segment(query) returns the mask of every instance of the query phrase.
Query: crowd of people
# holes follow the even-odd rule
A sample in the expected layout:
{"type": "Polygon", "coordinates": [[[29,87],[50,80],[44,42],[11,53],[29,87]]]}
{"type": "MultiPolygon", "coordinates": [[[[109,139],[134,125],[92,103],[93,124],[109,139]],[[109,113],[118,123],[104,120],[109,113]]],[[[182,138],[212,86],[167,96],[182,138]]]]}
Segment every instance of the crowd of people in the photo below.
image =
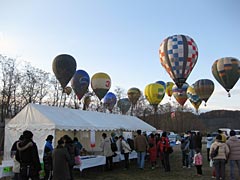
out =
{"type": "MultiPolygon", "coordinates": [[[[171,171],[169,156],[173,152],[168,137],[168,132],[162,132],[161,136],[159,133],[147,135],[140,130],[137,130],[137,134],[132,139],[130,138],[125,139],[123,135],[116,136],[113,132],[109,138],[106,133],[102,133],[102,140],[100,147],[102,151],[102,155],[106,157],[105,171],[111,171],[113,168],[113,158],[116,154],[116,150],[124,156],[124,170],[128,170],[130,168],[129,163],[129,155],[134,149],[137,154],[137,166],[140,170],[144,170],[146,158],[148,159],[153,170],[160,166],[167,172],[171,171]],[[116,149],[113,150],[112,144],[116,143],[116,149]]],[[[72,173],[73,167],[76,163],[76,156],[79,156],[83,147],[76,137],[72,139],[67,135],[65,135],[58,140],[55,148],[53,147],[52,142],[54,137],[51,135],[47,135],[43,156],[44,169],[45,175],[44,179],[49,180],[57,180],[61,179],[66,180],[73,180],[73,175],[72,173]]],[[[206,137],[207,159],[211,165],[213,161],[213,170],[212,178],[225,180],[225,170],[226,162],[229,162],[230,168],[230,174],[231,180],[235,180],[234,173],[235,164],[237,165],[240,178],[240,140],[236,137],[236,133],[234,131],[230,131],[230,136],[228,139],[220,130],[219,133],[215,138],[209,135],[206,137]]],[[[14,180],[27,180],[30,178],[33,180],[38,180],[41,169],[37,146],[33,139],[33,132],[26,130],[13,145],[11,150],[14,161],[13,171],[15,172],[14,180]]],[[[195,167],[198,176],[203,176],[202,167],[203,163],[202,150],[202,137],[200,132],[194,133],[196,132],[187,131],[182,137],[180,146],[182,154],[182,168],[188,168],[195,167]]]]}
{"type": "MultiPolygon", "coordinates": [[[[53,147],[52,142],[54,137],[52,135],[48,135],[46,139],[43,155],[44,175],[45,173],[44,180],[73,180],[73,172],[72,174],[73,167],[76,163],[76,157],[80,155],[80,153],[83,149],[81,144],[76,137],[72,140],[68,135],[65,135],[58,140],[55,148],[53,147]]],[[[33,140],[33,132],[26,130],[13,145],[11,149],[11,155],[14,160],[13,173],[14,171],[14,180],[40,180],[40,173],[42,169],[39,157],[37,145],[33,140]]]]}

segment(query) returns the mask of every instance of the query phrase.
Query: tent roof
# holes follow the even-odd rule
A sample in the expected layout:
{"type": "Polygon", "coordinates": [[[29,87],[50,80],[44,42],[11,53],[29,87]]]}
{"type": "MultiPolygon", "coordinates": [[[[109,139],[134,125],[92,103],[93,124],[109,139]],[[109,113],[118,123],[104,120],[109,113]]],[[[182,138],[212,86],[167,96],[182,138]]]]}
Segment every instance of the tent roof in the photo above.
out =
{"type": "Polygon", "coordinates": [[[135,131],[140,128],[143,131],[152,131],[156,130],[154,127],[146,123],[140,119],[134,116],[104,113],[91,111],[86,111],[67,108],[50,106],[44,105],[33,104],[29,104],[19,112],[6,126],[6,127],[10,129],[23,130],[27,129],[38,130],[48,129],[69,130],[94,130],[98,131],[107,130],[114,130],[121,129],[127,131],[135,131]]]}

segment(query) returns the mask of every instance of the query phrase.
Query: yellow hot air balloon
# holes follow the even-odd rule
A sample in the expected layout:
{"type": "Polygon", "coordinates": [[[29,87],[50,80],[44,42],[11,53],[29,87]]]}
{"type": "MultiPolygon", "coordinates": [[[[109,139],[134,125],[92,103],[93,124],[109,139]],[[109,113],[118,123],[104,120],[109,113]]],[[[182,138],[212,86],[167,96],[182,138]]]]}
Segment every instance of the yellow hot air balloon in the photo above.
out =
{"type": "Polygon", "coordinates": [[[158,83],[150,83],[152,84],[148,84],[145,88],[145,89],[144,93],[146,98],[149,102],[154,108],[155,112],[156,112],[158,104],[161,102],[164,97],[165,93],[165,89],[164,86],[158,83]]]}
{"type": "Polygon", "coordinates": [[[167,82],[166,85],[166,91],[167,95],[171,98],[171,97],[173,93],[172,88],[174,85],[174,83],[172,82],[167,82]]]}
{"type": "Polygon", "coordinates": [[[200,105],[201,105],[202,101],[196,93],[195,88],[194,90],[193,86],[189,86],[187,90],[187,96],[189,100],[194,107],[196,111],[197,113],[200,105]]]}
{"type": "Polygon", "coordinates": [[[101,73],[97,73],[92,76],[91,81],[91,86],[94,92],[99,99],[101,102],[101,100],[106,94],[109,90],[111,86],[111,80],[108,74],[100,72],[101,73]]]}

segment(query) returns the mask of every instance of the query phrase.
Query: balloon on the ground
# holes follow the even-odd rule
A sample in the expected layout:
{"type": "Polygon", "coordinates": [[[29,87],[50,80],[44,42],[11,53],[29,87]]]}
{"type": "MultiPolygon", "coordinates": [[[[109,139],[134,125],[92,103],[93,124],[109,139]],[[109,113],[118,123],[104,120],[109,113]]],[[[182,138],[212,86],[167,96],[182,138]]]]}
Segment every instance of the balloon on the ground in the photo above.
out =
{"type": "Polygon", "coordinates": [[[193,88],[194,87],[196,93],[199,97],[201,100],[205,102],[205,105],[212,94],[214,90],[214,84],[212,80],[208,79],[201,79],[197,81],[193,84],[193,88]]]}
{"type": "Polygon", "coordinates": [[[131,103],[128,98],[121,98],[123,99],[119,99],[117,103],[117,107],[119,108],[122,114],[126,114],[129,109],[130,109],[131,105],[131,103]]]}
{"type": "Polygon", "coordinates": [[[152,83],[150,84],[149,84],[145,87],[144,94],[147,100],[149,101],[150,105],[152,105],[153,106],[155,111],[157,110],[157,107],[160,102],[161,102],[164,97],[165,93],[165,89],[163,85],[159,83],[152,83]]]}
{"type": "Polygon", "coordinates": [[[222,86],[228,93],[228,94],[230,98],[230,94],[229,92],[234,86],[238,80],[240,76],[240,62],[238,59],[231,57],[224,57],[226,58],[221,58],[215,61],[212,66],[212,73],[215,78],[222,86]]]}
{"type": "Polygon", "coordinates": [[[116,95],[114,93],[110,92],[108,92],[104,97],[103,101],[105,102],[103,102],[105,107],[111,112],[112,112],[112,110],[115,105],[117,101],[116,95]]]}
{"type": "Polygon", "coordinates": [[[106,94],[109,90],[111,86],[111,80],[109,75],[105,73],[101,72],[99,73],[97,73],[92,76],[91,81],[91,86],[94,92],[99,99],[101,102],[101,100],[106,94]]]}
{"type": "Polygon", "coordinates": [[[87,72],[83,70],[77,70],[73,76],[71,80],[71,84],[72,88],[77,96],[80,101],[84,95],[87,91],[89,86],[90,80],[90,78],[87,72]]]}
{"type": "Polygon", "coordinates": [[[172,89],[172,88],[174,85],[174,83],[172,82],[167,82],[166,85],[166,92],[169,97],[171,97],[173,92],[172,89]]]}
{"type": "Polygon", "coordinates": [[[72,91],[72,88],[68,86],[66,86],[63,91],[65,93],[68,95],[70,95],[72,91]]]}
{"type": "Polygon", "coordinates": [[[178,87],[181,87],[186,81],[188,77],[195,65],[197,61],[198,57],[198,49],[196,44],[193,39],[188,36],[182,35],[174,35],[167,38],[162,42],[160,46],[159,53],[160,61],[162,65],[168,73],[178,87]]]}
{"type": "Polygon", "coordinates": [[[134,88],[130,88],[127,93],[129,99],[133,106],[135,106],[141,95],[141,91],[137,88],[133,87],[134,88]]]}
{"type": "Polygon", "coordinates": [[[184,83],[180,89],[177,85],[175,85],[172,87],[173,95],[178,103],[182,106],[184,106],[184,105],[188,98],[187,95],[187,90],[189,86],[187,83],[184,83]]]}
{"type": "Polygon", "coordinates": [[[189,100],[195,109],[197,113],[200,105],[201,105],[202,101],[197,94],[193,86],[189,86],[187,90],[187,96],[189,100]]]}
{"type": "Polygon", "coordinates": [[[52,69],[57,79],[61,85],[62,89],[64,90],[64,89],[71,79],[74,74],[76,70],[76,62],[74,58],[70,55],[66,54],[62,54],[57,56],[56,56],[53,61],[52,65],[52,69]]]}

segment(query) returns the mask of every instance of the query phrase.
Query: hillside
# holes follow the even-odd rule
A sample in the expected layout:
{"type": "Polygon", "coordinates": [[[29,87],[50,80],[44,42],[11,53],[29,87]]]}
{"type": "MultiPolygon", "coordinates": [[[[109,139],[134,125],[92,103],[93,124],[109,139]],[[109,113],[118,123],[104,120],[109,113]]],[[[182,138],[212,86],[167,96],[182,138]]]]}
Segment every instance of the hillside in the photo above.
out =
{"type": "Polygon", "coordinates": [[[166,113],[159,115],[152,115],[145,117],[140,117],[141,119],[159,129],[181,133],[191,129],[199,130],[202,132],[206,133],[214,131],[218,131],[216,130],[221,127],[225,127],[233,129],[240,129],[240,111],[218,110],[213,110],[215,111],[211,111],[197,115],[190,112],[175,112],[175,118],[171,118],[171,117],[170,113],[166,113]]]}

